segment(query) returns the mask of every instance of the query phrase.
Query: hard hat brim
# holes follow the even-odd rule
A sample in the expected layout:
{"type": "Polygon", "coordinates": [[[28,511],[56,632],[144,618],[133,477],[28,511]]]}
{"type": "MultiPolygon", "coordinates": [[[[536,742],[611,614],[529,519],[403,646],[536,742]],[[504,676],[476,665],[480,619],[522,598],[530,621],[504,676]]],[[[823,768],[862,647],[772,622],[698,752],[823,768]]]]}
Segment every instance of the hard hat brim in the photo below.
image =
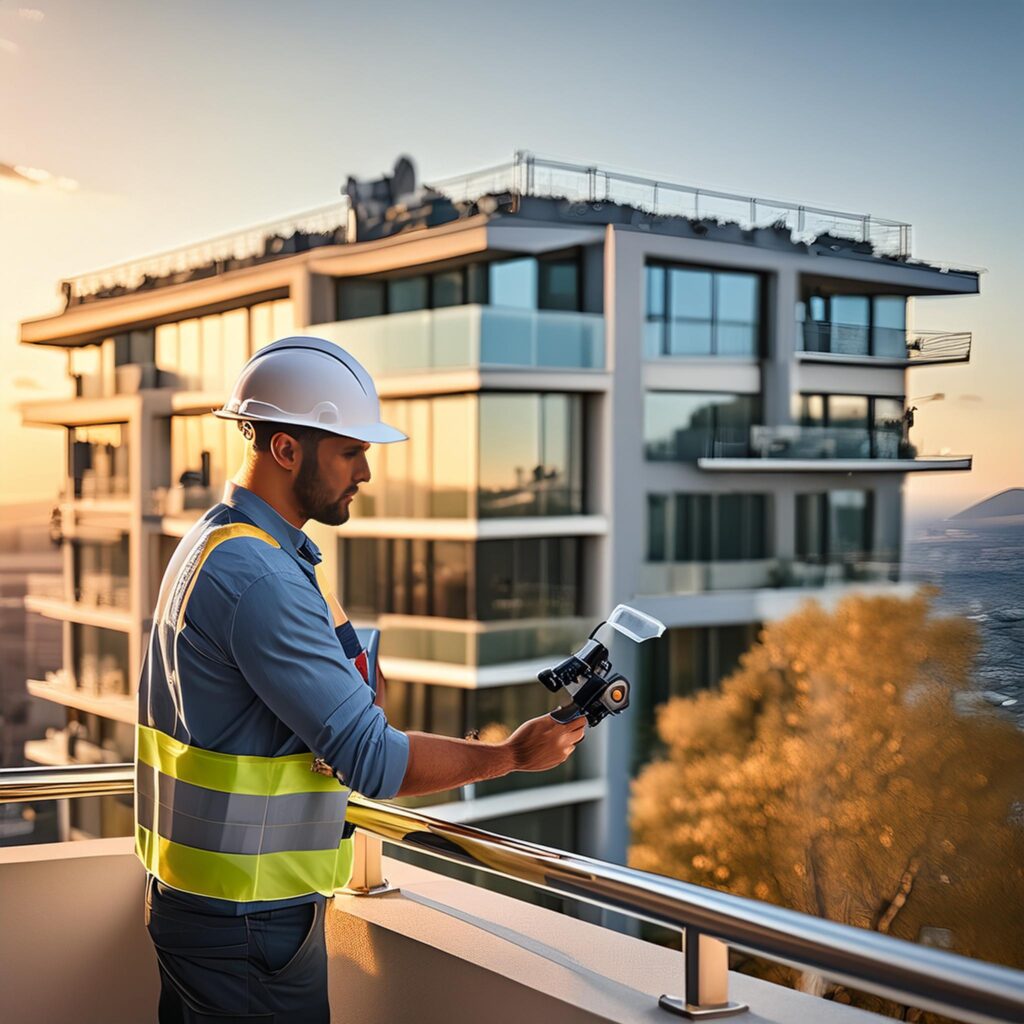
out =
{"type": "Polygon", "coordinates": [[[278,423],[285,427],[290,425],[295,426],[312,427],[339,436],[348,437],[368,443],[384,444],[408,440],[408,436],[400,430],[382,422],[358,425],[314,424],[293,419],[285,415],[270,417],[264,417],[252,415],[243,415],[223,409],[213,410],[213,415],[218,418],[244,422],[271,422],[278,423]]]}

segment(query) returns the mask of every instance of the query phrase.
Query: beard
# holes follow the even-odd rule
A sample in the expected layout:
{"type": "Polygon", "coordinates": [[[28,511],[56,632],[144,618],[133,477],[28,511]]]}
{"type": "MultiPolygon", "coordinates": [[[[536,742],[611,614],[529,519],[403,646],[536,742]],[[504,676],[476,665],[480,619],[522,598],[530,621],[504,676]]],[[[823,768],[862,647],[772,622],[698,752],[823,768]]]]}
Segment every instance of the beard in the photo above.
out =
{"type": "Polygon", "coordinates": [[[307,518],[326,525],[341,525],[348,521],[350,514],[348,506],[342,504],[342,499],[355,492],[355,487],[338,494],[328,489],[318,475],[315,458],[304,458],[294,482],[294,494],[301,512],[307,518]]]}

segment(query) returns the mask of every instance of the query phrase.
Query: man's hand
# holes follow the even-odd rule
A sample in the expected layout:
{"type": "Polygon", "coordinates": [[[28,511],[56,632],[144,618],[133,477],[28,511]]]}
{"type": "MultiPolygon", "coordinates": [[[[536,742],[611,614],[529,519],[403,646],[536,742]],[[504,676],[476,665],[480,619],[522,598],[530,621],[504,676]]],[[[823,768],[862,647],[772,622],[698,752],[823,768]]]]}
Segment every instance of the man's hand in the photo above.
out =
{"type": "Polygon", "coordinates": [[[543,771],[557,766],[567,759],[575,747],[585,736],[586,718],[581,716],[567,723],[559,723],[546,714],[522,724],[506,742],[513,752],[514,770],[527,771],[543,771]]]}

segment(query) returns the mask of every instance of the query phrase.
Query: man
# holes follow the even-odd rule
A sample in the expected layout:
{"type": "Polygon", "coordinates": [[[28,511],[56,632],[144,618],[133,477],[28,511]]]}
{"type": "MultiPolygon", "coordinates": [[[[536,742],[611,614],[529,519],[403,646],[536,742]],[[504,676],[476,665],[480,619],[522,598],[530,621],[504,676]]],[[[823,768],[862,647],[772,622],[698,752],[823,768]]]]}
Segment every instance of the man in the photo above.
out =
{"type": "Polygon", "coordinates": [[[324,922],[325,897],[348,880],[352,846],[342,830],[348,789],[376,798],[428,794],[522,770],[541,771],[563,763],[583,736],[584,719],[561,725],[546,715],[526,722],[502,744],[490,745],[413,732],[404,734],[389,726],[382,708],[383,679],[364,680],[353,663],[353,632],[316,583],[317,548],[301,529],[308,520],[342,525],[358,488],[371,479],[366,455],[371,444],[405,441],[405,435],[380,421],[378,397],[369,374],[347,352],[322,339],[298,337],[281,340],[255,354],[240,374],[230,401],[216,415],[236,420],[248,441],[245,460],[219,504],[206,513],[179,545],[164,576],[139,690],[136,797],[136,850],[147,869],[147,925],[156,949],[161,979],[160,1022],[226,1021],[318,1024],[329,1020],[324,922]]]}

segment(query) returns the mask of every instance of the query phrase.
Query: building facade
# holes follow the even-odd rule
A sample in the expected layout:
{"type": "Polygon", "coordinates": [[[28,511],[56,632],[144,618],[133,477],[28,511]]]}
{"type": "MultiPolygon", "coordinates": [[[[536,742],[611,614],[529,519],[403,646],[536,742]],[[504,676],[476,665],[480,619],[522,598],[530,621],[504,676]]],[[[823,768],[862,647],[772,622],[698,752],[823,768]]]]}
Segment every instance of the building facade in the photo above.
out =
{"type": "MultiPolygon", "coordinates": [[[[970,469],[970,457],[920,452],[912,428],[913,366],[969,359],[970,337],[917,330],[927,319],[927,296],[977,293],[979,276],[913,260],[908,225],[660,183],[517,157],[515,164],[430,188],[417,188],[406,165],[379,183],[350,182],[347,206],[65,283],[66,308],[58,315],[22,323],[22,342],[67,348],[74,399],[25,405],[24,420],[66,430],[68,470],[62,505],[64,593],[34,606],[63,624],[64,670],[28,684],[31,693],[66,706],[75,724],[111,761],[131,758],[135,687],[160,577],[178,538],[219,495],[243,448],[236,428],[211,416],[246,358],[276,337],[299,332],[329,337],[357,356],[376,379],[386,420],[407,431],[410,441],[371,450],[371,480],[342,528],[310,526],[353,620],[381,627],[390,719],[397,727],[496,740],[553,705],[536,672],[572,650],[617,602],[629,602],[666,622],[666,637],[640,648],[616,640],[612,660],[635,683],[631,710],[594,731],[567,765],[543,775],[519,774],[423,800],[443,816],[615,860],[625,858],[628,779],[654,754],[653,709],[670,696],[717,684],[756,638],[759,627],[812,597],[828,603],[853,590],[898,589],[905,473],[970,469]]],[[[101,827],[121,828],[124,807],[101,827]]]]}

